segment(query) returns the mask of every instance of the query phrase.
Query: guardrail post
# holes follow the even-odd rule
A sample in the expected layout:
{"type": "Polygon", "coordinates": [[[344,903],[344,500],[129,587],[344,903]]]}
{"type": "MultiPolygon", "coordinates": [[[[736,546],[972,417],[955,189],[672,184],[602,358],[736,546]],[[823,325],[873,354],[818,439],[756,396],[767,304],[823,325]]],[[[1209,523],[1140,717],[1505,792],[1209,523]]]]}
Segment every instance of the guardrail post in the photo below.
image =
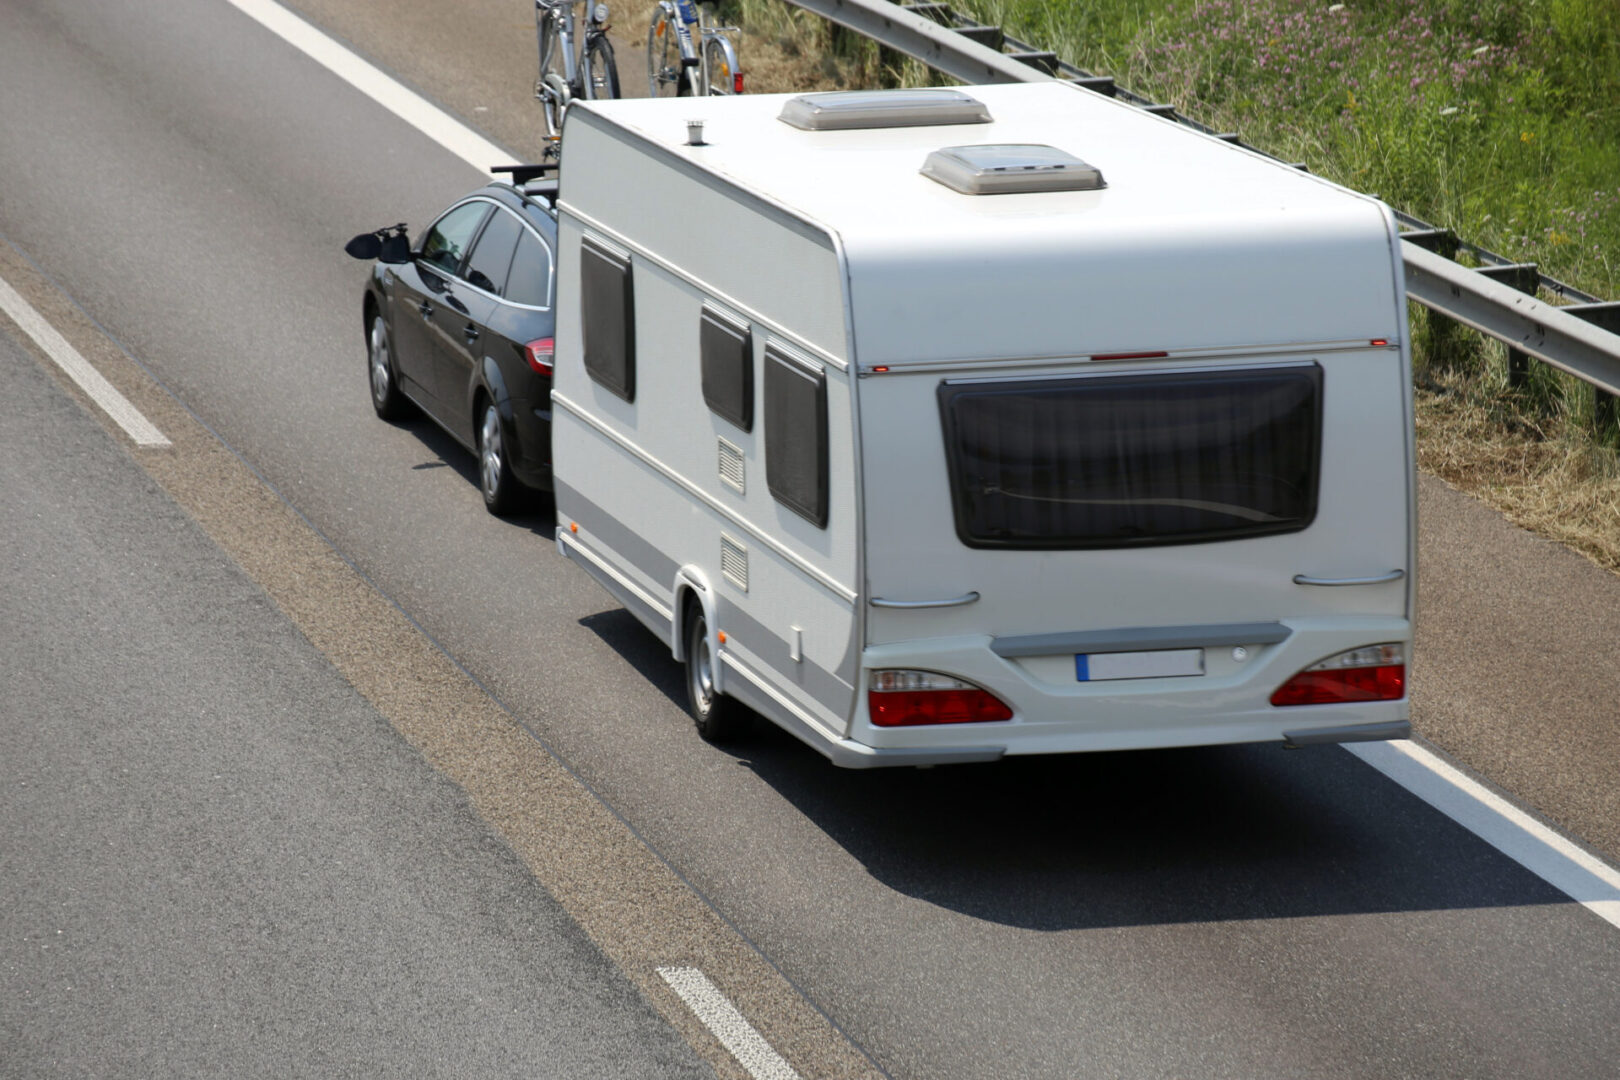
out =
{"type": "MultiPolygon", "coordinates": [[[[1428,331],[1428,360],[1433,367],[1443,370],[1451,370],[1460,366],[1459,362],[1466,354],[1466,346],[1458,323],[1434,309],[1425,309],[1428,331]]],[[[1460,245],[1457,235],[1450,229],[1427,229],[1402,233],[1400,238],[1454,262],[1460,245]]]]}
{"type": "MultiPolygon", "coordinates": [[[[1538,266],[1532,263],[1479,267],[1477,272],[1529,295],[1535,296],[1539,288],[1540,278],[1538,266]]],[[[1510,388],[1521,388],[1528,382],[1530,357],[1525,353],[1509,345],[1507,354],[1508,362],[1507,382],[1510,388]]]]}
{"type": "MultiPolygon", "coordinates": [[[[1612,333],[1620,334],[1620,302],[1580,304],[1567,306],[1563,310],[1612,333]]],[[[1594,429],[1601,433],[1620,424],[1620,413],[1615,396],[1594,386],[1594,429]]]]}

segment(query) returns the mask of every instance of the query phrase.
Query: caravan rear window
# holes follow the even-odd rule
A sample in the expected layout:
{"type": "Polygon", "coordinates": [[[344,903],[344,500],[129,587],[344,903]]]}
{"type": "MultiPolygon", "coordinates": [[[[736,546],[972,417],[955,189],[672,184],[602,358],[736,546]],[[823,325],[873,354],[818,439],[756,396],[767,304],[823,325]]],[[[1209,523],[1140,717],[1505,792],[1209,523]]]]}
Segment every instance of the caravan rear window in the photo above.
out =
{"type": "Polygon", "coordinates": [[[1211,541],[1298,531],[1308,526],[1316,513],[1323,372],[1314,364],[1191,373],[1159,373],[994,383],[943,383],[939,391],[958,536],[971,547],[1104,548],[1211,541]]]}

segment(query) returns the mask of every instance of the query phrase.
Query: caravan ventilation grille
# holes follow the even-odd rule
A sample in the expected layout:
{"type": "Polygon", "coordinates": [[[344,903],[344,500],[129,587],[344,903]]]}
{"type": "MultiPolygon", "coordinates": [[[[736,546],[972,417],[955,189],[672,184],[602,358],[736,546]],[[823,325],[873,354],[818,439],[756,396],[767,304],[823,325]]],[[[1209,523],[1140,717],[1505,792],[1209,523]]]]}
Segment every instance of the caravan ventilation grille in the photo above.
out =
{"type": "Polygon", "coordinates": [[[958,192],[971,195],[1096,190],[1106,186],[1100,170],[1058,148],[1041,144],[986,144],[942,148],[929,154],[921,170],[922,174],[958,192]]]}
{"type": "Polygon", "coordinates": [[[992,117],[983,103],[960,91],[948,89],[892,90],[834,92],[802,95],[788,100],[779,115],[780,120],[799,129],[814,131],[989,123],[992,117]]]}
{"type": "Polygon", "coordinates": [[[718,443],[718,469],[720,478],[740,493],[745,493],[745,458],[742,450],[724,438],[719,438],[718,443]]]}
{"type": "Polygon", "coordinates": [[[721,568],[723,576],[731,583],[744,592],[748,591],[748,550],[743,544],[726,534],[721,533],[721,568]]]}

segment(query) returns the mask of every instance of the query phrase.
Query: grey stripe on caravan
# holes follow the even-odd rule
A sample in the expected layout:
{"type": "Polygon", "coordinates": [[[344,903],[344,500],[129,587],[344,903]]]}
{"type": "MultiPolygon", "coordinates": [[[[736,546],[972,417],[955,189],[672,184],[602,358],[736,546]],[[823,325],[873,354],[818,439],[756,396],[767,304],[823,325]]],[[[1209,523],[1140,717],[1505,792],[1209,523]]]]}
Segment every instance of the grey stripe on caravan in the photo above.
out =
{"type": "Polygon", "coordinates": [[[1279,622],[1131,628],[1123,629],[1046,634],[995,638],[990,646],[994,653],[1005,658],[1085,652],[1108,652],[1276,643],[1286,640],[1293,631],[1279,622]]]}
{"type": "Polygon", "coordinates": [[[856,593],[813,565],[780,542],[767,534],[694,484],[659,461],[636,444],[609,427],[587,410],[554,390],[551,395],[553,403],[580,419],[609,441],[679,486],[682,490],[731,522],[735,527],[748,533],[750,537],[782,558],[808,577],[847,603],[854,605],[856,593]]]}
{"type": "MultiPolygon", "coordinates": [[[[756,620],[738,605],[722,596],[717,598],[719,626],[743,643],[761,659],[769,670],[780,674],[819,704],[841,719],[846,720],[852,715],[855,687],[852,683],[806,659],[796,662],[791,659],[791,649],[787,641],[756,620]]],[[[851,636],[854,631],[852,619],[851,636]]]]}
{"type": "Polygon", "coordinates": [[[673,585],[677,563],[602,508],[568,485],[557,481],[554,490],[557,505],[562,506],[593,535],[600,538],[618,556],[628,562],[663,591],[673,585]]]}
{"type": "MultiPolygon", "coordinates": [[[[774,671],[784,673],[812,699],[840,718],[849,717],[854,693],[853,684],[807,660],[797,663],[791,660],[789,643],[745,612],[738,605],[716,597],[718,626],[743,642],[774,671]]],[[[647,578],[659,583],[673,583],[678,564],[599,506],[568,485],[559,483],[556,488],[557,504],[582,523],[586,530],[647,578]]],[[[657,612],[632,594],[626,603],[639,615],[671,620],[672,613],[657,612]]],[[[588,560],[579,560],[614,595],[626,600],[624,590],[616,587],[588,560]]],[[[606,552],[590,552],[604,560],[606,552]]]]}

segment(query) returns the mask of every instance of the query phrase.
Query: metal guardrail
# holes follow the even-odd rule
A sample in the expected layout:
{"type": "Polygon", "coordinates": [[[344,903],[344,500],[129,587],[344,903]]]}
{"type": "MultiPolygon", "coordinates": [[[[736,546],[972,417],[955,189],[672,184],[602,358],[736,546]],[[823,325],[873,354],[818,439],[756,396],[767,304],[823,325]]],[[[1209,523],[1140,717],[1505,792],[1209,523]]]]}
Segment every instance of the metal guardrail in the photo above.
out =
{"type": "MultiPolygon", "coordinates": [[[[1396,218],[1405,229],[1402,246],[1410,299],[1508,345],[1510,383],[1522,380],[1527,370],[1526,354],[1596,386],[1600,415],[1615,416],[1615,395],[1620,395],[1620,303],[1609,303],[1539,272],[1533,264],[1520,264],[1397,210],[1396,218]],[[1558,307],[1535,298],[1542,289],[1573,304],[1558,307]],[[1458,252],[1468,252],[1481,266],[1474,270],[1452,260],[1458,252]]],[[[1154,102],[1117,85],[1112,78],[1087,72],[1042,49],[1006,35],[999,27],[983,25],[943,3],[924,0],[902,6],[883,0],[788,0],[792,3],[966,83],[1064,81],[1114,98],[1267,157],[1275,156],[1243,143],[1237,134],[1220,132],[1181,114],[1173,105],[1154,102]]]]}

